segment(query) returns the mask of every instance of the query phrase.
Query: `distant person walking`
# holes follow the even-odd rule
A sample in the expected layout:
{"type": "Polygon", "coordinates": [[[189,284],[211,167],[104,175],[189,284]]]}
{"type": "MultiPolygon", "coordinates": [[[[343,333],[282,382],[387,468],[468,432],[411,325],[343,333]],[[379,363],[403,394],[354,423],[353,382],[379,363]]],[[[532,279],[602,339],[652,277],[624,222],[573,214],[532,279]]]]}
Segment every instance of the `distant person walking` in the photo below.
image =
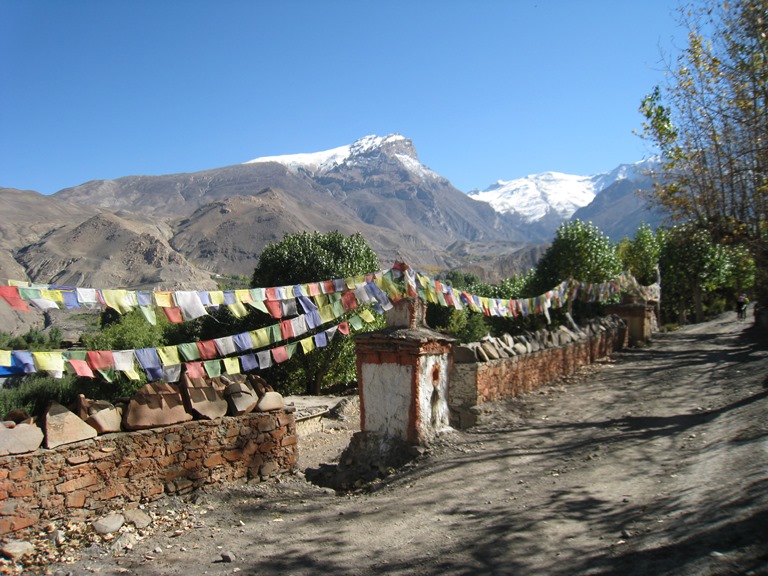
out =
{"type": "Polygon", "coordinates": [[[749,302],[748,297],[743,293],[738,296],[736,303],[737,316],[740,321],[746,318],[746,313],[749,302]]]}

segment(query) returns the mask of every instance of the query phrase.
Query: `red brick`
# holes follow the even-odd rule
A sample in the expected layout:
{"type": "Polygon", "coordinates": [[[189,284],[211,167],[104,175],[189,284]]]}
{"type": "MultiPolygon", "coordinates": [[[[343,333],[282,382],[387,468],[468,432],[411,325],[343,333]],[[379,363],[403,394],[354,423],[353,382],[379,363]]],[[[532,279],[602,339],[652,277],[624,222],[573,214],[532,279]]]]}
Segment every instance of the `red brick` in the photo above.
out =
{"type": "Polygon", "coordinates": [[[68,456],[65,458],[67,463],[71,465],[77,465],[82,464],[89,461],[91,457],[87,454],[83,454],[79,455],[68,456]]]}
{"type": "Polygon", "coordinates": [[[206,468],[212,468],[220,465],[224,463],[225,461],[221,454],[214,454],[207,458],[203,462],[206,468]]]}
{"type": "Polygon", "coordinates": [[[287,436],[282,439],[280,443],[281,446],[288,446],[292,445],[297,444],[298,440],[298,437],[294,435],[290,435],[292,436],[287,436]]]}
{"type": "Polygon", "coordinates": [[[67,494],[66,499],[66,506],[69,508],[83,508],[87,500],[89,493],[81,490],[81,491],[74,492],[67,494]]]}
{"type": "Polygon", "coordinates": [[[27,467],[19,467],[10,471],[9,476],[10,480],[16,481],[20,480],[26,477],[29,471],[27,467]]]}

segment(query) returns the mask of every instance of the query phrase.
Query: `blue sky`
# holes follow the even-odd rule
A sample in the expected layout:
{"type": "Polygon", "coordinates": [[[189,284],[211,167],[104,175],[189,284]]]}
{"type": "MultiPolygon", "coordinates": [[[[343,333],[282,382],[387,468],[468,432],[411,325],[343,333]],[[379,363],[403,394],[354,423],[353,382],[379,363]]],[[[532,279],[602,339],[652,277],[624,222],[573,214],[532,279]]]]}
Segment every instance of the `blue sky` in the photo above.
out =
{"type": "Polygon", "coordinates": [[[650,155],[648,145],[632,133],[642,122],[637,110],[641,98],[663,79],[660,54],[685,38],[675,21],[676,0],[406,0],[247,1],[243,0],[0,0],[0,186],[51,193],[89,180],[195,171],[240,163],[260,156],[320,151],[350,143],[364,135],[398,133],[412,139],[422,162],[465,191],[547,170],[588,176],[650,155]]]}

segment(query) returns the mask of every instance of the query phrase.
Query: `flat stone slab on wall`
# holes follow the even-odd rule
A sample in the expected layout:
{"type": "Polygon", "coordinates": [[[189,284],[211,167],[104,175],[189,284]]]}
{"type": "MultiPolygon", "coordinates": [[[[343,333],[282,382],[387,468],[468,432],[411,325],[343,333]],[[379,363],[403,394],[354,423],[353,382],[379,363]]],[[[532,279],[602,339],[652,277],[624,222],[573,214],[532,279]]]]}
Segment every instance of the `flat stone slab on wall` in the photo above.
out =
{"type": "Polygon", "coordinates": [[[44,523],[59,519],[79,521],[89,519],[115,508],[130,508],[132,503],[154,500],[168,493],[185,493],[206,484],[268,478],[292,470],[297,463],[297,438],[294,414],[287,410],[210,420],[193,421],[160,428],[111,434],[46,450],[0,457],[0,535],[30,529],[39,530],[44,523]]]}

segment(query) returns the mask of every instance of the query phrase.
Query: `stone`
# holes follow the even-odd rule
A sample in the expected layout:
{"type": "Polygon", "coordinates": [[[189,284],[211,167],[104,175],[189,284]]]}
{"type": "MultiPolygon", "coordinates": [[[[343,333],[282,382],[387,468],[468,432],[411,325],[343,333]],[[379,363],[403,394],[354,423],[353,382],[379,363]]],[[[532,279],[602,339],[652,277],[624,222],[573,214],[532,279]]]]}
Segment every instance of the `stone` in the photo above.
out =
{"type": "Polygon", "coordinates": [[[60,529],[55,529],[50,533],[49,537],[52,542],[58,547],[62,546],[66,540],[65,532],[60,529]]]}
{"type": "Polygon", "coordinates": [[[236,556],[230,551],[225,551],[221,553],[221,558],[222,562],[229,563],[233,562],[236,560],[236,556]]]}
{"type": "Polygon", "coordinates": [[[32,543],[25,541],[12,541],[3,544],[0,551],[5,557],[13,560],[21,558],[25,556],[32,555],[36,549],[32,543]]]}
{"type": "Polygon", "coordinates": [[[86,423],[74,413],[69,410],[57,402],[52,401],[45,415],[45,424],[44,428],[45,442],[45,447],[50,449],[65,444],[72,443],[96,437],[98,432],[86,423]]]}
{"type": "Polygon", "coordinates": [[[123,514],[127,523],[132,524],[138,529],[143,529],[148,527],[152,521],[151,517],[143,511],[139,509],[133,509],[129,510],[126,510],[123,514]]]}
{"type": "Polygon", "coordinates": [[[492,343],[486,341],[481,343],[481,349],[485,352],[487,357],[492,360],[499,359],[499,354],[495,347],[492,343]]]}
{"type": "Polygon", "coordinates": [[[488,362],[490,359],[486,352],[482,346],[478,345],[475,349],[477,356],[478,361],[483,362],[488,362]]]}
{"type": "Polygon", "coordinates": [[[112,433],[121,431],[122,415],[122,408],[110,405],[110,406],[99,410],[87,417],[86,423],[91,426],[100,434],[112,433]]]}
{"type": "Polygon", "coordinates": [[[228,413],[232,416],[238,416],[250,413],[256,408],[259,399],[255,391],[245,380],[245,378],[233,378],[234,375],[224,375],[221,380],[226,384],[225,396],[228,403],[228,413]]]}
{"type": "Polygon", "coordinates": [[[191,378],[186,372],[181,379],[181,391],[188,410],[198,418],[211,420],[226,416],[228,408],[228,404],[224,394],[226,386],[220,378],[209,379],[205,378],[191,378]]]}
{"type": "Polygon", "coordinates": [[[528,351],[526,347],[523,343],[518,342],[514,344],[514,349],[517,355],[523,355],[527,354],[528,351]]]}
{"type": "Polygon", "coordinates": [[[93,522],[92,526],[95,532],[99,534],[108,534],[116,532],[122,527],[125,522],[125,518],[122,514],[116,513],[111,513],[93,522]]]}
{"type": "Polygon", "coordinates": [[[145,385],[131,398],[123,415],[123,427],[127,430],[138,430],[170,425],[192,420],[192,414],[186,411],[180,389],[175,385],[163,382],[153,382],[145,385]]]}
{"type": "Polygon", "coordinates": [[[135,533],[125,532],[118,537],[111,545],[110,548],[113,552],[119,553],[125,550],[131,550],[135,546],[138,541],[138,539],[135,533]]]}
{"type": "Polygon", "coordinates": [[[256,410],[262,412],[282,409],[285,404],[282,396],[280,393],[273,391],[268,391],[257,401],[256,410]]]}
{"type": "Polygon", "coordinates": [[[37,425],[24,423],[14,424],[12,428],[0,425],[0,456],[30,452],[38,449],[43,441],[43,432],[37,425]]]}
{"type": "Polygon", "coordinates": [[[463,345],[453,347],[453,361],[456,363],[475,363],[477,359],[475,351],[472,347],[463,345]]]}

